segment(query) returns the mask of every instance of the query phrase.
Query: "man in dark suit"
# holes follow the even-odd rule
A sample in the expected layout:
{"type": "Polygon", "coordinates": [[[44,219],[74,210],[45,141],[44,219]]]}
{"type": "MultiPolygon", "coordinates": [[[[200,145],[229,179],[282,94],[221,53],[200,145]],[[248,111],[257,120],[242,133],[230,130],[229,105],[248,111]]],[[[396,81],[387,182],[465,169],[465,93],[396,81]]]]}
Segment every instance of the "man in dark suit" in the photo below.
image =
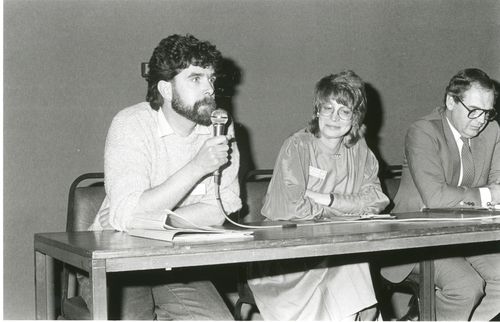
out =
{"type": "MultiPolygon", "coordinates": [[[[415,122],[408,131],[405,140],[405,157],[401,183],[395,199],[394,212],[418,211],[424,207],[484,207],[500,204],[500,131],[498,123],[494,121],[496,114],[494,107],[497,95],[493,81],[480,69],[465,69],[453,76],[446,90],[444,102],[446,106],[437,108],[430,114],[415,122]]],[[[436,314],[438,320],[492,320],[500,311],[500,253],[488,252],[483,254],[480,248],[471,256],[434,259],[436,294],[436,314]]],[[[403,281],[412,271],[418,273],[418,265],[413,264],[382,268],[382,275],[393,282],[403,281]]]]}

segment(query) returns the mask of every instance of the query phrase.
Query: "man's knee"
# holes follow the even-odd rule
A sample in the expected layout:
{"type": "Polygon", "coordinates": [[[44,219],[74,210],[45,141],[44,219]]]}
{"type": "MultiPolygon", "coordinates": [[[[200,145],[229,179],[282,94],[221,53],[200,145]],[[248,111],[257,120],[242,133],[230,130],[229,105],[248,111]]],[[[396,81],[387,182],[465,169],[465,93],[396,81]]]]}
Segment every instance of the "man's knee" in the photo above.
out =
{"type": "Polygon", "coordinates": [[[484,292],[485,286],[485,282],[481,277],[477,276],[476,277],[472,283],[471,281],[470,290],[468,294],[469,298],[475,303],[477,303],[483,298],[485,294],[484,292]]]}
{"type": "Polygon", "coordinates": [[[464,301],[475,304],[479,302],[484,295],[485,282],[479,275],[475,274],[471,274],[467,276],[456,280],[443,288],[442,292],[446,297],[453,298],[457,300],[464,301]]]}

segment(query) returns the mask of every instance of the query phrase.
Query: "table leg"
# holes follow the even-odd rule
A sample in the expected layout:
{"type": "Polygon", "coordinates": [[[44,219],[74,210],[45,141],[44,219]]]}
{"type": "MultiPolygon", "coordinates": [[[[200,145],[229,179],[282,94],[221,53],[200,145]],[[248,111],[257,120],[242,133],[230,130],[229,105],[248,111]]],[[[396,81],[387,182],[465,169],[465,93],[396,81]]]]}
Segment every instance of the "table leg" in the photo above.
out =
{"type": "Polygon", "coordinates": [[[421,262],[420,263],[420,287],[419,291],[420,305],[420,320],[427,321],[436,321],[435,308],[435,296],[434,273],[434,265],[432,260],[426,260],[421,262]]]}
{"type": "Polygon", "coordinates": [[[107,290],[106,283],[107,285],[106,277],[105,260],[92,260],[92,266],[90,272],[91,292],[92,304],[91,315],[92,319],[97,320],[106,320],[108,316],[107,307],[107,290]]]}
{"type": "Polygon", "coordinates": [[[55,320],[54,292],[54,269],[53,265],[54,261],[51,257],[35,250],[35,301],[36,319],[55,320]]]}

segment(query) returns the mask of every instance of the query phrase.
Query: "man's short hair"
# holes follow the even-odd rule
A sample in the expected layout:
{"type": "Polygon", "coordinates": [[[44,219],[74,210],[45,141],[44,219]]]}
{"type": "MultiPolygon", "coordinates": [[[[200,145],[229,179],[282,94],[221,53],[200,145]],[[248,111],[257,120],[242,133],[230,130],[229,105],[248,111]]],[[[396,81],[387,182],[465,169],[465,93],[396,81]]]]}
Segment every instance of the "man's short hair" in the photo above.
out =
{"type": "Polygon", "coordinates": [[[318,138],[320,134],[318,116],[321,106],[331,101],[332,99],[352,109],[353,113],[352,123],[352,127],[343,143],[348,147],[353,146],[364,135],[365,129],[363,122],[366,111],[366,99],[365,86],[363,80],[351,70],[347,70],[337,74],[332,74],[324,77],[316,84],[313,105],[313,117],[309,124],[308,130],[318,138]]]}
{"type": "Polygon", "coordinates": [[[183,70],[189,67],[189,65],[198,66],[205,68],[212,67],[217,71],[218,65],[221,58],[221,54],[214,45],[207,41],[201,41],[189,34],[185,36],[174,34],[160,41],[159,45],[155,48],[148,64],[148,74],[146,77],[148,84],[148,89],[146,99],[154,110],[158,110],[163,104],[163,98],[156,87],[160,80],[170,81],[183,70]]]}
{"type": "Polygon", "coordinates": [[[446,88],[444,100],[446,106],[446,98],[448,94],[453,98],[456,103],[458,103],[458,98],[463,99],[463,94],[468,90],[474,85],[477,85],[486,90],[492,90],[494,94],[494,104],[495,104],[498,94],[494,83],[487,74],[483,71],[479,69],[473,68],[468,68],[460,71],[455,75],[451,79],[447,87],[446,88]]]}

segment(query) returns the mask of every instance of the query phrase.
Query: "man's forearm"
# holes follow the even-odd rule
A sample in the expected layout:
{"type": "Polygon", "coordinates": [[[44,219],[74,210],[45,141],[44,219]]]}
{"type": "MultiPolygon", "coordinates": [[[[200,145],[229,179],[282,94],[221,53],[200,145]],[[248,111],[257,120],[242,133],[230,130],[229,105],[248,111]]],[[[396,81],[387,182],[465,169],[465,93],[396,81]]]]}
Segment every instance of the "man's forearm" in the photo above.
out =
{"type": "Polygon", "coordinates": [[[128,229],[163,229],[167,216],[166,212],[153,212],[149,213],[133,214],[132,218],[128,224],[128,229]]]}
{"type": "MultiPolygon", "coordinates": [[[[216,206],[210,204],[204,203],[197,203],[191,205],[175,209],[175,213],[192,222],[197,225],[204,226],[211,226],[222,225],[226,219],[222,214],[221,210],[216,206]]],[[[166,220],[169,222],[175,227],[175,218],[170,217],[166,220]]]]}
{"type": "Polygon", "coordinates": [[[143,192],[139,200],[137,209],[144,212],[167,209],[173,209],[193,188],[196,184],[202,178],[203,174],[189,163],[188,164],[175,173],[161,184],[143,192]]]}

